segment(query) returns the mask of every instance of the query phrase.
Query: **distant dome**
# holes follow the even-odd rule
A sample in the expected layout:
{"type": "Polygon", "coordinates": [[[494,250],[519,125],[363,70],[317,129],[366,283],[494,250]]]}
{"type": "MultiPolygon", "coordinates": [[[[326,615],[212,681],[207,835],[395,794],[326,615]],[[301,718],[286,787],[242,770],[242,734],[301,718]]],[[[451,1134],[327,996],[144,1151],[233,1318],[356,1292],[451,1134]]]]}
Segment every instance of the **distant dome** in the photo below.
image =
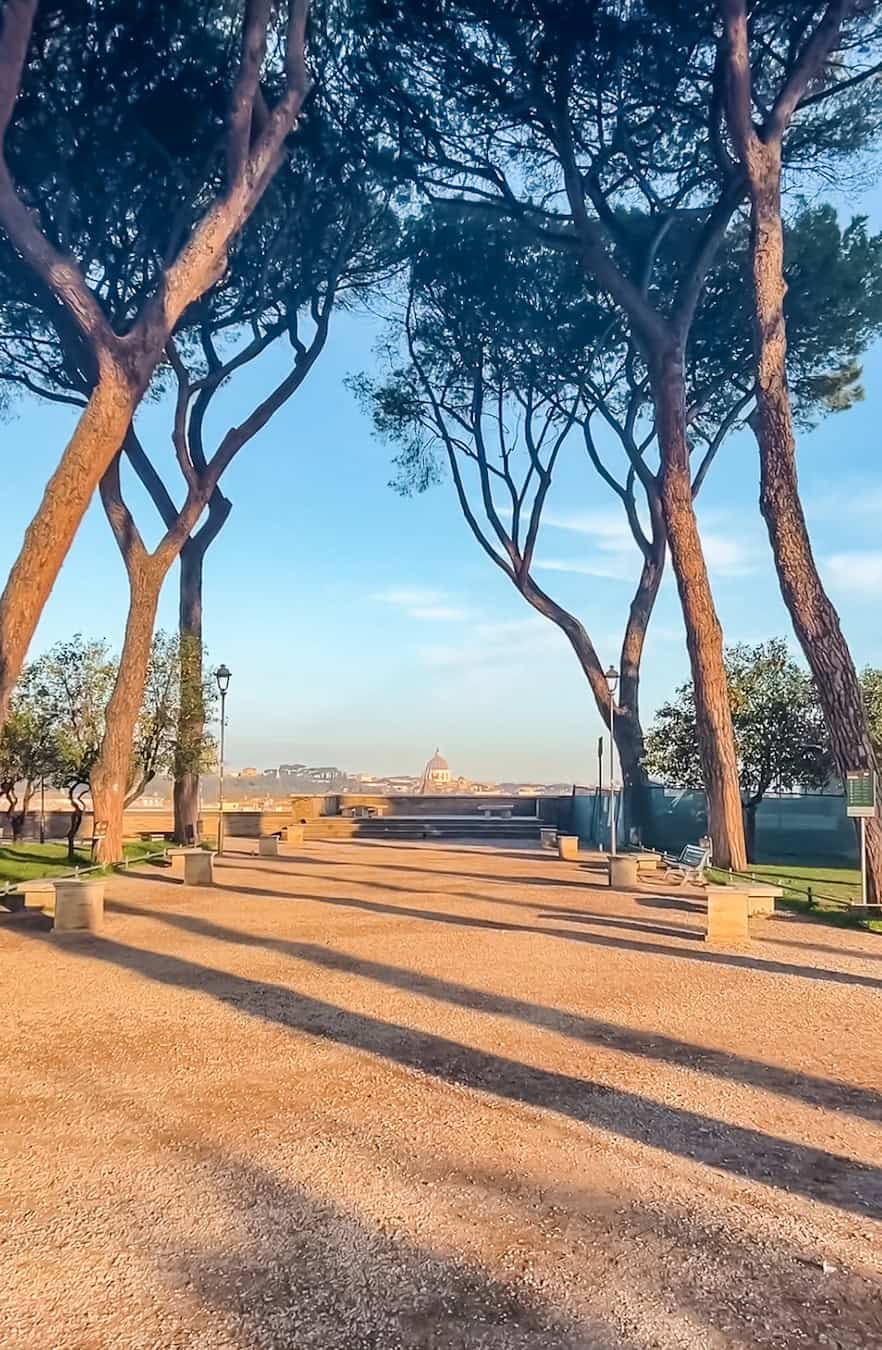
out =
{"type": "Polygon", "coordinates": [[[440,788],[445,789],[449,787],[451,779],[450,769],[447,761],[436,748],[434,756],[429,760],[424,769],[419,789],[421,793],[431,792],[440,788]]]}

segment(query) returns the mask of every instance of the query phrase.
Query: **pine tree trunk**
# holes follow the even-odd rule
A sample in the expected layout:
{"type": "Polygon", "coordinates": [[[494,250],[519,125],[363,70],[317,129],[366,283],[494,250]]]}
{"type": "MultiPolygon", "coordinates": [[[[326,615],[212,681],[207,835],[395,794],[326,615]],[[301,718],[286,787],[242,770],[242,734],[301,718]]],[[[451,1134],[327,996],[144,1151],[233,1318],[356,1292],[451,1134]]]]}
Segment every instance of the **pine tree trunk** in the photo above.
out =
{"type": "Polygon", "coordinates": [[[99,861],[113,864],[123,860],[123,815],[125,798],[131,774],[134,734],[143,698],[160,590],[166,569],[158,567],[152,559],[128,560],[130,601],[124,641],[115,683],[105,714],[105,728],[98,759],[90,777],[96,835],[100,824],[106,831],[99,843],[99,861]]]}
{"type": "Polygon", "coordinates": [[[39,507],[31,522],[0,599],[0,730],[5,723],[11,695],[18,678],[40,615],[79,526],[101,478],[121,444],[142,390],[142,383],[105,362],[100,379],[45,490],[39,507]]]}
{"type": "Polygon", "coordinates": [[[661,459],[659,482],[668,541],[684,618],[695,695],[698,735],[715,865],[742,871],[746,861],[743,819],[730,707],[724,663],[722,631],[714,605],[694,509],[686,427],[683,353],[676,346],[654,353],[650,368],[661,459]]]}
{"type": "Polygon", "coordinates": [[[197,839],[199,787],[200,776],[193,766],[193,747],[203,741],[205,722],[203,696],[203,627],[202,623],[204,550],[198,537],[187,540],[180,554],[179,634],[181,651],[179,717],[177,740],[179,751],[177,758],[173,793],[175,841],[181,844],[195,843],[197,839]]]}
{"type": "MultiPolygon", "coordinates": [[[[752,421],[760,452],[760,508],[768,530],[782,595],[816,684],[837,768],[843,779],[849,769],[879,769],[869,732],[858,676],[836,610],[827,595],[818,572],[799,495],[791,405],[786,376],[786,329],[783,306],[785,290],[780,188],[780,154],[775,146],[758,148],[750,157],[750,185],[752,208],[752,258],[757,375],[756,408],[752,421]]],[[[882,899],[882,821],[878,815],[867,823],[868,880],[871,903],[882,899]]]]}
{"type": "Polygon", "coordinates": [[[72,807],[70,823],[67,835],[68,854],[66,859],[72,867],[76,861],[75,842],[83,820],[83,809],[71,798],[72,807]]]}
{"type": "Polygon", "coordinates": [[[648,817],[647,780],[644,765],[644,741],[639,706],[640,671],[647,630],[663,575],[665,558],[665,540],[660,518],[661,501],[650,501],[650,510],[654,518],[657,512],[660,517],[652,532],[655,545],[649,555],[645,556],[638,584],[630,606],[620,657],[619,703],[627,714],[623,721],[623,734],[621,739],[616,728],[616,745],[622,767],[626,838],[632,828],[636,830],[638,839],[642,840],[648,817]]]}

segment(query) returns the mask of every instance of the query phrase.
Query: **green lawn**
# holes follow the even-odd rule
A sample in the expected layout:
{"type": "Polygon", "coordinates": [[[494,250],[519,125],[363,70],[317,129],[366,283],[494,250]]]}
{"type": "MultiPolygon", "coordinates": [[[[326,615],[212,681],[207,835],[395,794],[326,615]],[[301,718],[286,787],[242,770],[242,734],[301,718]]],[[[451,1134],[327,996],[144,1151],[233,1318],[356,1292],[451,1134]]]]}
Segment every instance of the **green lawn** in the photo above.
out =
{"type": "MultiPolygon", "coordinates": [[[[30,840],[15,845],[8,843],[0,844],[0,885],[39,878],[61,875],[71,872],[71,864],[67,861],[67,844],[52,843],[40,844],[30,840]]],[[[133,860],[159,850],[159,844],[131,843],[125,845],[126,857],[133,860]]],[[[88,853],[77,851],[74,866],[87,867],[92,865],[88,853]]]]}
{"type": "MultiPolygon", "coordinates": [[[[758,880],[780,885],[784,888],[783,903],[788,907],[825,922],[849,926],[861,926],[873,931],[882,932],[882,919],[866,919],[849,911],[843,906],[861,902],[861,886],[860,873],[857,868],[821,866],[810,863],[799,865],[790,863],[770,864],[750,864],[747,872],[758,880]]],[[[727,874],[711,869],[715,880],[726,882],[729,878],[727,874]]]]}

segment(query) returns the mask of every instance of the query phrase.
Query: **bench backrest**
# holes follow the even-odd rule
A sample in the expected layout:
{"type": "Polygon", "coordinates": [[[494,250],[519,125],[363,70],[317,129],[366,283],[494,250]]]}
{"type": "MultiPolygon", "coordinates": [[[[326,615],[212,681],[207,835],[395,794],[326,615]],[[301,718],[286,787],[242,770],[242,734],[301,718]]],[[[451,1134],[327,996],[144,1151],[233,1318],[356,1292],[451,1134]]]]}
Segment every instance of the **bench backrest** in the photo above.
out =
{"type": "Polygon", "coordinates": [[[681,853],[679,861],[690,868],[703,868],[708,864],[711,851],[698,845],[687,845],[681,853]]]}

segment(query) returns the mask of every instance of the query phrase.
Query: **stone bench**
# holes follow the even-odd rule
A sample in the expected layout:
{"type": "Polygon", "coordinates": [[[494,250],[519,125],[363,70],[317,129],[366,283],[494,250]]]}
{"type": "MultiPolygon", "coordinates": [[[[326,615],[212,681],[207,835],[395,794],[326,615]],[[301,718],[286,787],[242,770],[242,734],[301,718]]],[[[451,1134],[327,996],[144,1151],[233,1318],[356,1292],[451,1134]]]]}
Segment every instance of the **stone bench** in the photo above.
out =
{"type": "MultiPolygon", "coordinates": [[[[17,889],[19,900],[19,908],[26,910],[39,910],[51,915],[54,911],[55,899],[55,886],[51,879],[39,878],[19,883],[17,889]]],[[[8,899],[13,901],[14,893],[9,895],[8,899]]]]}
{"type": "Polygon", "coordinates": [[[558,855],[561,860],[577,861],[579,856],[579,836],[558,834],[557,839],[558,855]]]}
{"type": "Polygon", "coordinates": [[[285,843],[292,844],[302,844],[304,841],[304,824],[292,824],[282,829],[282,836],[285,843]]]}
{"type": "Polygon", "coordinates": [[[769,884],[751,882],[749,883],[738,883],[738,889],[747,894],[749,905],[749,916],[766,917],[775,914],[775,901],[783,896],[784,892],[783,887],[769,884]]]}

